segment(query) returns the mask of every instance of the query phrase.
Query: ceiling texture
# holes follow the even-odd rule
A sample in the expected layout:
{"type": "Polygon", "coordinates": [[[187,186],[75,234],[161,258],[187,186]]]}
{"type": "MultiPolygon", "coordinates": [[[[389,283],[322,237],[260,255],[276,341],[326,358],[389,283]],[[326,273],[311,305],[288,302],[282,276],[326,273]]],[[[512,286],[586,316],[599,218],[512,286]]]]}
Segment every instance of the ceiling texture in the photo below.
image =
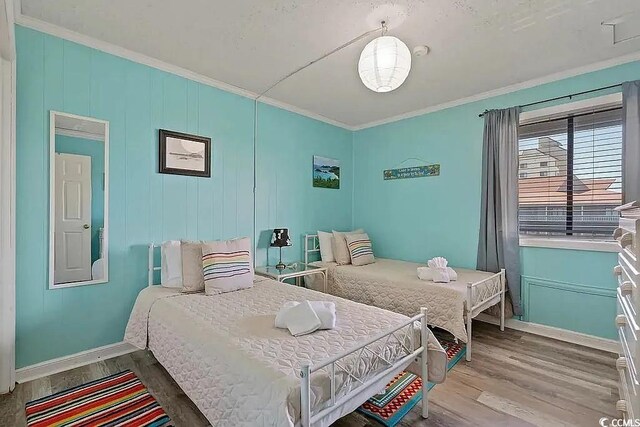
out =
{"type": "Polygon", "coordinates": [[[430,54],[413,58],[412,70],[404,85],[390,93],[377,94],[365,88],[358,77],[357,64],[360,52],[373,35],[313,65],[278,85],[266,95],[278,102],[339,122],[349,128],[357,128],[526,82],[608,61],[640,59],[640,37],[614,45],[610,27],[600,25],[604,21],[616,21],[620,34],[630,37],[640,34],[640,2],[636,0],[321,0],[93,0],[19,0],[22,15],[30,22],[43,21],[127,49],[253,93],[260,93],[291,72],[365,32],[378,27],[381,20],[387,20],[390,34],[399,38],[412,49],[418,45],[429,45],[430,54]]]}

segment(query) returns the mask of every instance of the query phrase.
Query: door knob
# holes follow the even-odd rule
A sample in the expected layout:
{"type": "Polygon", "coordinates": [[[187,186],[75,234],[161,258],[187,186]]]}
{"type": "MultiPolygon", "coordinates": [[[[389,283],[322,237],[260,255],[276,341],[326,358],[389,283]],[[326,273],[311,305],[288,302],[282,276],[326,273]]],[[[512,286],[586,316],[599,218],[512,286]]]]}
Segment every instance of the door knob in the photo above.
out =
{"type": "Polygon", "coordinates": [[[83,227],[85,229],[89,229],[90,228],[89,224],[84,224],[83,227]]]}

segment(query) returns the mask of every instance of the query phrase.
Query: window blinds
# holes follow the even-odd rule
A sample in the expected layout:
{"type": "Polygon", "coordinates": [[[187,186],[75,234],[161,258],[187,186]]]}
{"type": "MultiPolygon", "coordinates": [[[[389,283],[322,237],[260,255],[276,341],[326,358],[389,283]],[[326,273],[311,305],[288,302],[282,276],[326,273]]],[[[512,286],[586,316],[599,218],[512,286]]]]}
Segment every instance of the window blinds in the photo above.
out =
{"type": "Polygon", "coordinates": [[[520,233],[527,235],[570,236],[578,238],[608,238],[617,226],[618,216],[613,209],[622,203],[622,127],[621,108],[617,107],[598,111],[584,112],[557,117],[521,125],[519,129],[519,215],[520,233]]]}

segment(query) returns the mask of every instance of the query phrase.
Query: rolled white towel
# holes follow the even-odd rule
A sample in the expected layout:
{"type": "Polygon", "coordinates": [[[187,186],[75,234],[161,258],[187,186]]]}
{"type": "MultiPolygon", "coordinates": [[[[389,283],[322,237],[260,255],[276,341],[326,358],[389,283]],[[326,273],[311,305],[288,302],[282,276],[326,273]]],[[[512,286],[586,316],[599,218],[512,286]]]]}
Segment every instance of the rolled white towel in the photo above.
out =
{"type": "Polygon", "coordinates": [[[445,258],[441,257],[435,257],[427,262],[429,268],[431,268],[432,278],[434,282],[448,283],[451,280],[448,273],[447,266],[448,262],[445,258]]]}
{"type": "Polygon", "coordinates": [[[445,267],[434,267],[436,268],[432,268],[432,273],[433,277],[432,280],[437,283],[449,283],[450,279],[447,268],[445,267]]]}
{"type": "MultiPolygon", "coordinates": [[[[431,267],[417,267],[417,274],[419,279],[427,281],[433,281],[433,275],[431,267]]],[[[447,267],[447,271],[449,276],[450,281],[457,281],[457,273],[451,267],[447,267]]]]}
{"type": "Polygon", "coordinates": [[[313,309],[308,301],[303,301],[287,310],[286,317],[287,328],[292,335],[297,337],[302,335],[309,334],[319,329],[321,325],[321,321],[313,309]]]}
{"type": "Polygon", "coordinates": [[[432,268],[440,267],[445,268],[447,267],[448,261],[443,257],[437,257],[430,259],[427,263],[428,266],[432,268]]]}
{"type": "Polygon", "coordinates": [[[432,275],[431,270],[429,267],[418,267],[417,270],[417,274],[419,279],[423,280],[428,281],[432,279],[432,275]]]}
{"type": "MultiPolygon", "coordinates": [[[[336,308],[334,302],[326,301],[308,301],[314,311],[320,320],[321,321],[321,325],[319,329],[331,329],[335,328],[336,320],[336,308]]],[[[288,317],[287,314],[290,309],[300,304],[298,301],[287,301],[282,306],[275,318],[275,328],[287,329],[287,321],[288,317]]]]}

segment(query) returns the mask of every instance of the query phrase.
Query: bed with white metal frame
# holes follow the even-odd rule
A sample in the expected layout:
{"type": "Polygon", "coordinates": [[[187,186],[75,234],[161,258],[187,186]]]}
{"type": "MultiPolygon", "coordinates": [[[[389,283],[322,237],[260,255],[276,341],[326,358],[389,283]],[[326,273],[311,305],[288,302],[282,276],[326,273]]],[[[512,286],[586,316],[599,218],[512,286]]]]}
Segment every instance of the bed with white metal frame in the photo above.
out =
{"type": "MultiPolygon", "coordinates": [[[[472,283],[467,283],[466,297],[463,314],[466,324],[467,343],[466,344],[466,360],[471,362],[472,334],[472,319],[488,308],[500,302],[500,330],[504,332],[505,318],[505,304],[506,280],[505,271],[503,268],[501,271],[485,279],[472,283]],[[499,277],[499,281],[495,280],[499,277]]],[[[304,259],[305,264],[310,264],[310,256],[320,253],[319,240],[317,234],[306,234],[304,240],[304,259]]],[[[407,313],[400,314],[411,315],[407,313]]],[[[387,309],[387,307],[380,307],[387,309]]]]}
{"type": "MultiPolygon", "coordinates": [[[[321,422],[324,426],[333,413],[339,414],[345,406],[354,410],[372,396],[378,393],[380,389],[371,389],[380,383],[387,384],[399,370],[406,369],[411,362],[418,362],[421,368],[422,391],[421,414],[423,418],[428,418],[428,368],[427,345],[429,331],[427,325],[427,311],[424,307],[419,314],[406,320],[391,330],[379,334],[359,345],[320,363],[302,365],[300,369],[301,405],[301,417],[300,422],[302,427],[309,427],[321,422]],[[311,405],[311,375],[328,367],[330,384],[330,397],[326,406],[314,412],[311,405]],[[380,360],[386,367],[382,371],[374,373],[369,372],[355,373],[345,362],[346,358],[350,358],[349,364],[353,364],[355,356],[356,366],[366,354],[380,360]],[[357,385],[346,394],[339,396],[336,388],[337,376],[341,371],[346,374],[349,381],[357,385]],[[390,340],[397,340],[402,346],[402,350],[394,360],[388,360],[382,351],[390,340]],[[420,346],[415,342],[414,331],[415,322],[420,322],[420,346]]],[[[160,245],[150,244],[148,248],[148,287],[155,286],[154,275],[162,268],[155,265],[155,251],[160,245]]],[[[337,416],[332,422],[341,417],[337,416]]]]}

